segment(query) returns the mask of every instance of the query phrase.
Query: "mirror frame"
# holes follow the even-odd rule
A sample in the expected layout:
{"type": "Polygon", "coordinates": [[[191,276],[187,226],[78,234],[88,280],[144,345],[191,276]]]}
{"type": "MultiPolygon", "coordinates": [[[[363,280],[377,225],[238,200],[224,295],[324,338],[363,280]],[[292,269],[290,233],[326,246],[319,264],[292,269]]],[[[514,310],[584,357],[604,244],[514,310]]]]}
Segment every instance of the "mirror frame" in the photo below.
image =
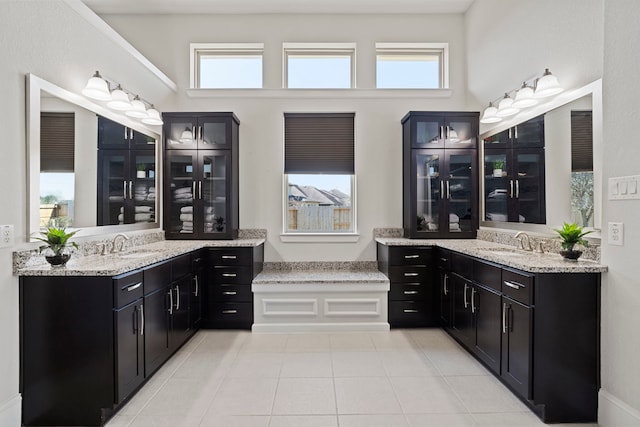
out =
{"type": "MultiPolygon", "coordinates": [[[[594,186],[594,230],[600,231],[602,227],[602,201],[603,157],[604,152],[603,137],[602,78],[577,89],[563,92],[550,100],[529,109],[508,120],[504,120],[497,125],[488,129],[482,129],[479,138],[481,149],[479,159],[484,157],[484,147],[482,142],[485,138],[557,108],[572,102],[587,95],[592,95],[593,127],[594,186]]],[[[488,221],[480,220],[481,227],[531,231],[543,234],[550,234],[550,228],[559,224],[532,224],[488,221]]],[[[480,162],[480,195],[484,193],[484,163],[480,162]]],[[[481,212],[484,212],[484,201],[479,195],[481,212]]],[[[596,232],[589,237],[599,237],[600,233],[596,232]]]]}
{"type": "MultiPolygon", "coordinates": [[[[40,119],[41,97],[42,91],[46,93],[110,119],[118,122],[135,130],[152,136],[157,139],[155,154],[157,160],[156,169],[156,181],[159,185],[162,181],[161,135],[155,130],[129,118],[124,115],[118,114],[79,95],[62,88],[29,72],[26,76],[26,171],[28,193],[26,207],[26,242],[34,241],[32,234],[40,232],[39,221],[40,191],[40,119]]],[[[108,234],[125,231],[149,229],[162,229],[162,192],[159,192],[156,201],[160,215],[156,215],[156,223],[147,223],[71,228],[78,231],[78,237],[108,234]]]]}

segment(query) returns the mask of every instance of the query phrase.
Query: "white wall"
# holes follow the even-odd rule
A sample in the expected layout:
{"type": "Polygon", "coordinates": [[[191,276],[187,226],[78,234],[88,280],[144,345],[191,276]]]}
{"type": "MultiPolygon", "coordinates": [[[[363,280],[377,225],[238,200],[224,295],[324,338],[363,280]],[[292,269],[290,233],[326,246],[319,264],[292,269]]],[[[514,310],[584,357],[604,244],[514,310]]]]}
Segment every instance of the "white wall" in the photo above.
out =
{"type": "Polygon", "coordinates": [[[175,80],[179,87],[178,98],[179,109],[183,111],[234,111],[240,120],[240,228],[266,228],[269,234],[264,257],[268,261],[375,260],[375,247],[372,236],[373,227],[402,227],[401,134],[400,119],[410,110],[465,110],[466,102],[463,15],[297,15],[147,16],[105,15],[104,19],[159,67],[175,80]],[[303,99],[296,97],[235,96],[233,91],[206,98],[191,98],[185,93],[189,86],[189,42],[265,42],[264,71],[265,88],[277,89],[282,87],[282,42],[357,42],[356,78],[358,89],[375,88],[375,42],[449,42],[451,63],[450,84],[453,93],[450,98],[404,98],[402,94],[389,98],[362,98],[355,94],[348,94],[329,99],[303,99]],[[361,237],[357,243],[282,243],[279,236],[282,229],[283,113],[296,111],[352,111],[356,113],[356,160],[358,227],[361,237]]]}
{"type": "Polygon", "coordinates": [[[0,198],[4,207],[0,211],[0,224],[11,224],[15,226],[16,248],[0,249],[0,300],[2,349],[0,356],[0,425],[9,427],[20,426],[20,401],[18,392],[19,356],[18,279],[12,275],[12,250],[25,246],[27,185],[26,178],[25,109],[25,73],[33,73],[62,87],[78,93],[96,68],[130,88],[135,88],[146,95],[161,108],[173,93],[138,62],[109,39],[98,32],[65,3],[59,0],[37,1],[0,1],[0,53],[2,57],[0,64],[0,91],[3,97],[0,107],[3,165],[0,169],[0,198]]]}

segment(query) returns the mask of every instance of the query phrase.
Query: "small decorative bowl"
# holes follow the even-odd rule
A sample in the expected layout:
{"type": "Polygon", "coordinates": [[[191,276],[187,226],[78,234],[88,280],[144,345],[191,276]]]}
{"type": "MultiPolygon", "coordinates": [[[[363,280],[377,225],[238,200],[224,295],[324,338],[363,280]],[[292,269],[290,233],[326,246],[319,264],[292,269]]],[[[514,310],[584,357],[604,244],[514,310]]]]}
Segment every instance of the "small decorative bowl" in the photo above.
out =
{"type": "Polygon", "coordinates": [[[562,250],[558,253],[566,260],[571,261],[577,261],[580,256],[581,256],[583,252],[579,250],[562,250]]]}

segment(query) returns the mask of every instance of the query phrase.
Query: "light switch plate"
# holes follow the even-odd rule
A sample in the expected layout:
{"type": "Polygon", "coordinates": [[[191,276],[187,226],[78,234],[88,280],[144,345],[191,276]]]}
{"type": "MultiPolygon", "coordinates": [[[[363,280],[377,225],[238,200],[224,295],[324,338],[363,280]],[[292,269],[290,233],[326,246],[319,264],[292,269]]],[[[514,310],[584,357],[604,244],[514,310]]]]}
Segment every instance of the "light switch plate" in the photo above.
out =
{"type": "Polygon", "coordinates": [[[635,176],[615,177],[608,178],[608,200],[619,200],[640,199],[640,191],[638,191],[640,186],[640,175],[633,175],[635,176]]]}
{"type": "Polygon", "coordinates": [[[10,247],[14,245],[14,225],[0,225],[0,247],[10,247]]]}
{"type": "Polygon", "coordinates": [[[623,246],[624,242],[623,223],[609,222],[608,225],[608,243],[611,245],[623,246]]]}

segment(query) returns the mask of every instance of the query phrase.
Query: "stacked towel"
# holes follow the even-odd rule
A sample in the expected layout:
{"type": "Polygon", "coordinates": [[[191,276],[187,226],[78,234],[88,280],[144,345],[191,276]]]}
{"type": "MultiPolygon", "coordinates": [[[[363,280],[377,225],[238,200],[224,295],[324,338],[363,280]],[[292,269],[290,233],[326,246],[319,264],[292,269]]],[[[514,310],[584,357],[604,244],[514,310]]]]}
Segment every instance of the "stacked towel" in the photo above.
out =
{"type": "Polygon", "coordinates": [[[453,213],[449,213],[449,231],[458,232],[462,231],[461,230],[459,223],[460,217],[453,213]]]}
{"type": "Polygon", "coordinates": [[[193,198],[191,187],[183,187],[174,190],[174,200],[177,201],[185,201],[192,200],[193,198]]]}
{"type": "Polygon", "coordinates": [[[149,187],[148,190],[147,200],[151,201],[155,201],[156,197],[156,191],[155,187],[149,187]]]}

